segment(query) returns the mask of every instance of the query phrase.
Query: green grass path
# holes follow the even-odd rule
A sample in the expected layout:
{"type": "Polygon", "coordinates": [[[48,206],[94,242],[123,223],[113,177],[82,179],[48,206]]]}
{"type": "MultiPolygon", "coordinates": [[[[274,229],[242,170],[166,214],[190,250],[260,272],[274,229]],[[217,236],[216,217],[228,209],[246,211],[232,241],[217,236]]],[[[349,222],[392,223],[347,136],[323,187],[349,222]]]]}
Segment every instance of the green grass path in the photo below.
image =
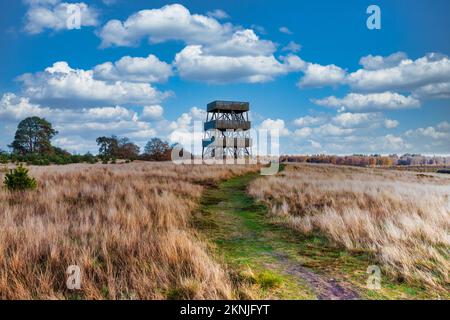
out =
{"type": "Polygon", "coordinates": [[[248,196],[246,191],[249,183],[260,176],[256,173],[251,173],[222,182],[218,186],[206,189],[202,198],[199,211],[194,218],[193,223],[207,241],[212,244],[212,249],[219,260],[228,267],[238,287],[241,283],[251,284],[252,289],[258,298],[267,299],[303,299],[404,298],[422,298],[421,292],[412,288],[387,282],[381,291],[372,291],[365,288],[367,276],[366,271],[371,259],[370,253],[362,252],[349,252],[333,245],[320,235],[306,236],[300,234],[272,221],[267,212],[267,207],[248,196]]]}
{"type": "MultiPolygon", "coordinates": [[[[315,299],[320,294],[319,290],[320,282],[316,287],[314,275],[304,273],[305,270],[297,270],[298,266],[316,262],[317,259],[312,259],[307,256],[299,255],[300,252],[313,250],[323,252],[323,239],[311,237],[306,243],[304,238],[284,227],[273,224],[267,217],[267,207],[256,202],[245,193],[248,183],[259,176],[253,173],[231,179],[222,183],[216,188],[211,188],[206,191],[202,200],[200,213],[196,218],[194,223],[205,235],[215,243],[216,251],[235,272],[240,277],[250,277],[250,281],[260,286],[259,294],[262,298],[315,299]]],[[[326,258],[335,258],[326,253],[326,258]]],[[[321,253],[318,260],[322,260],[321,253]]]]}

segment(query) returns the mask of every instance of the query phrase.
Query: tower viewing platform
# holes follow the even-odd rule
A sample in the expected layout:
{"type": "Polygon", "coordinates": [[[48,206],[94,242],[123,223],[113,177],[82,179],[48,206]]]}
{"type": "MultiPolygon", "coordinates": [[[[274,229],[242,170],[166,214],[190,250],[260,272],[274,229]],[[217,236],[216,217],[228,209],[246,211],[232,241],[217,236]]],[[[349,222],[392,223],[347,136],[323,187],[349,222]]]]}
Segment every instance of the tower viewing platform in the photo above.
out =
{"type": "Polygon", "coordinates": [[[224,101],[215,101],[207,104],[207,117],[204,126],[205,136],[203,140],[203,157],[221,157],[225,158],[231,156],[235,158],[250,156],[252,143],[250,136],[251,123],[248,116],[250,106],[248,102],[224,101]]]}
{"type": "Polygon", "coordinates": [[[236,113],[240,113],[249,112],[249,103],[247,102],[243,102],[223,101],[216,101],[209,103],[207,106],[207,112],[232,113],[230,112],[236,113]]]}

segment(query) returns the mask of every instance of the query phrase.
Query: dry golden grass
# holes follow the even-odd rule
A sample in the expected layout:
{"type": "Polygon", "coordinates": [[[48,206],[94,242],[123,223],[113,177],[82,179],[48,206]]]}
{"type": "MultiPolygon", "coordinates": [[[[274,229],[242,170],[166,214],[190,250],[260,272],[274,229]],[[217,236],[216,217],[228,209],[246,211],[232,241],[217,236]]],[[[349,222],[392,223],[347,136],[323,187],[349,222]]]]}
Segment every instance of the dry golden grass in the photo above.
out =
{"type": "Polygon", "coordinates": [[[251,194],[269,205],[274,216],[290,227],[305,233],[316,231],[323,233],[336,242],[351,250],[356,249],[370,250],[388,273],[397,278],[438,290],[448,290],[450,265],[449,260],[450,236],[450,178],[444,175],[394,171],[321,165],[308,165],[286,165],[286,171],[277,176],[257,180],[252,183],[249,190],[251,194]]]}
{"type": "MultiPolygon", "coordinates": [[[[190,215],[202,193],[203,185],[254,169],[248,166],[177,166],[170,164],[133,163],[116,165],[78,165],[42,167],[31,167],[30,174],[38,180],[38,190],[21,193],[10,193],[4,189],[0,189],[0,299],[59,299],[72,298],[95,299],[152,299],[183,298],[204,299],[233,298],[233,293],[228,275],[208,254],[206,245],[198,239],[189,224],[190,215]],[[66,289],[66,268],[70,265],[79,265],[82,271],[82,290],[75,293],[66,289]]],[[[1,182],[5,173],[0,173],[1,182]]]]}

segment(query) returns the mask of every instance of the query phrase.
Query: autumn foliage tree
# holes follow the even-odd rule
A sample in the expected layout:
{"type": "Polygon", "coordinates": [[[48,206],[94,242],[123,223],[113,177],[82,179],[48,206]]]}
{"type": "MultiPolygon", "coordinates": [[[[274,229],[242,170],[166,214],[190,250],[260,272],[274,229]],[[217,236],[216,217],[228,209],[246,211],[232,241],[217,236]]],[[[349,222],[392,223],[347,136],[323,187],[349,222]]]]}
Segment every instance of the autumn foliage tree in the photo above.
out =
{"type": "Polygon", "coordinates": [[[146,145],[144,149],[144,159],[154,161],[169,161],[171,158],[171,153],[172,149],[168,143],[158,138],[152,138],[146,145]]]}
{"type": "Polygon", "coordinates": [[[99,153],[101,157],[108,158],[113,158],[128,159],[133,160],[138,158],[140,150],[139,146],[138,146],[125,137],[124,138],[120,138],[114,135],[110,137],[103,136],[96,139],[96,141],[99,146],[99,153]]]}
{"type": "Polygon", "coordinates": [[[134,160],[138,158],[140,151],[140,147],[135,144],[128,139],[129,138],[123,137],[125,138],[120,138],[118,142],[118,148],[116,154],[117,158],[134,160]]]}

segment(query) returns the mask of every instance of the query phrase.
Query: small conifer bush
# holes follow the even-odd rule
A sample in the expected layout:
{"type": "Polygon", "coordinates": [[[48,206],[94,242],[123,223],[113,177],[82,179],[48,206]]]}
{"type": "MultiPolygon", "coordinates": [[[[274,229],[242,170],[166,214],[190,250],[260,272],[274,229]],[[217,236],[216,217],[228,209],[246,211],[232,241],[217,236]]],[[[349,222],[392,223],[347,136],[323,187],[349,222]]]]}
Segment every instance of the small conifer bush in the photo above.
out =
{"type": "Polygon", "coordinates": [[[37,183],[35,179],[29,176],[28,169],[20,165],[14,169],[10,170],[5,176],[4,185],[8,190],[13,191],[31,190],[37,188],[37,183]]]}

